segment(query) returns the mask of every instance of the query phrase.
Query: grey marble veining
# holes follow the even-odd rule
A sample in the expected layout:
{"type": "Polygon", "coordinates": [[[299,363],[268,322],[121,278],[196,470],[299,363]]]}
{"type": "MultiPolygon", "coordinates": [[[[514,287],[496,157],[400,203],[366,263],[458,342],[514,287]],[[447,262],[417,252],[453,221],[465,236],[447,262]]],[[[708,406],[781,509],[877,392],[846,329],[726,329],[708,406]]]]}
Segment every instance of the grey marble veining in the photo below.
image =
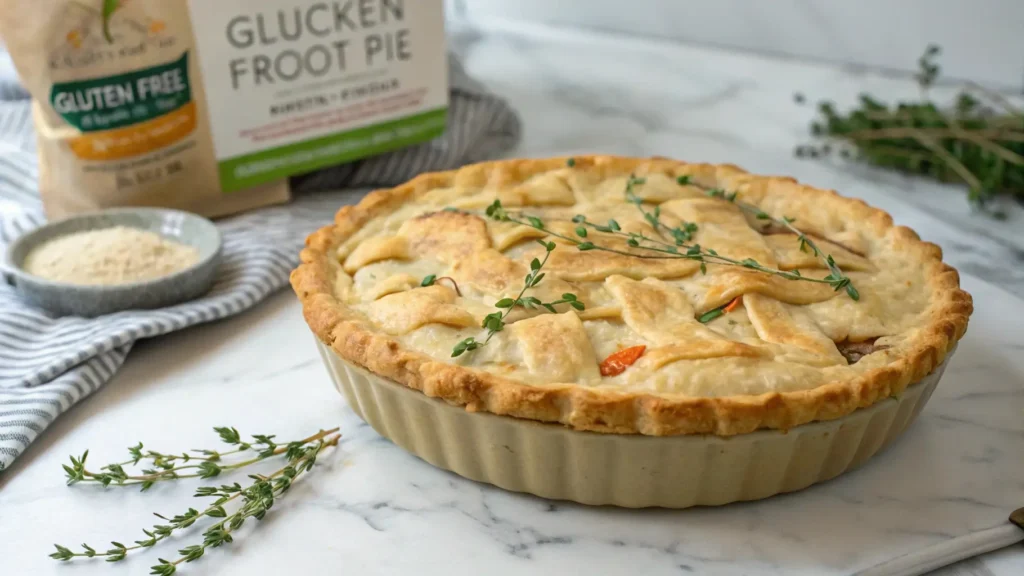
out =
{"type": "MultiPolygon", "coordinates": [[[[161,548],[129,557],[121,567],[97,562],[62,566],[46,557],[54,543],[134,541],[152,521],[151,511],[172,515],[197,504],[193,484],[156,486],[147,493],[64,486],[60,463],[87,448],[97,464],[122,459],[125,447],[139,440],[154,448],[206,447],[215,441],[211,426],[233,425],[245,433],[274,433],[289,439],[338,424],[345,436],[338,449],[322,456],[318,468],[275,505],[258,529],[247,523],[232,545],[214,550],[181,572],[192,576],[248,574],[416,574],[454,576],[541,574],[699,574],[797,576],[850,576],[882,562],[1004,524],[1011,509],[1024,505],[1024,357],[1023,301],[1024,274],[1018,273],[1021,245],[1012,228],[1024,221],[1018,211],[1005,223],[990,223],[968,213],[960,190],[856,168],[793,159],[789,149],[803,138],[809,111],[792,105],[792,92],[841,94],[863,87],[897,93],[909,87],[838,70],[681,47],[498,30],[459,30],[451,43],[473,74],[510,99],[524,117],[526,137],[518,154],[527,156],[603,152],[733,162],[755,171],[786,174],[868,200],[945,249],[948,260],[966,272],[963,283],[976,297],[977,309],[968,334],[927,408],[899,441],[855,472],[801,492],[752,503],[678,511],[593,508],[506,492],[433,468],[384,440],[349,411],[324,371],[293,295],[281,293],[246,315],[156,340],[140,342],[120,376],[58,421],[0,479],[0,574],[65,575],[137,574],[200,536],[194,531],[161,548]]],[[[1024,573],[1024,549],[1019,545],[945,570],[943,576],[1013,576],[1024,573]]]]}

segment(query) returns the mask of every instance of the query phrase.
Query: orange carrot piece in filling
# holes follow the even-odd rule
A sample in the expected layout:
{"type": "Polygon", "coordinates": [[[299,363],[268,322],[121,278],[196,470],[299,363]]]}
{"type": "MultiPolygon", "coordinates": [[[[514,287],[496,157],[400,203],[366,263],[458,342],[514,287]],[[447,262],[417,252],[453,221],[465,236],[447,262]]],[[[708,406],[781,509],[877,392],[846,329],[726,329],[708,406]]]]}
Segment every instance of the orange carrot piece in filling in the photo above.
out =
{"type": "Polygon", "coordinates": [[[602,376],[615,376],[623,372],[640,358],[646,350],[646,346],[640,345],[620,350],[612,354],[600,363],[600,372],[602,376]]]}

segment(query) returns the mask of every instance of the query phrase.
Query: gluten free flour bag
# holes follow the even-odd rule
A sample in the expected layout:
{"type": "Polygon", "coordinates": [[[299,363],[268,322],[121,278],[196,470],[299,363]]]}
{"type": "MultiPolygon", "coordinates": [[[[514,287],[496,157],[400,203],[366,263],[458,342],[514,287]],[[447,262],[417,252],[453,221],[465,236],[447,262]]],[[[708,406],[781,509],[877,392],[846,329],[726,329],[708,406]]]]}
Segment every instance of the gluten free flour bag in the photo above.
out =
{"type": "Polygon", "coordinates": [[[447,95],[442,0],[343,0],[332,2],[308,0],[0,0],[0,34],[32,99],[40,162],[40,189],[47,215],[55,217],[113,206],[164,206],[215,216],[289,200],[287,177],[433,138],[445,130],[447,95]]]}

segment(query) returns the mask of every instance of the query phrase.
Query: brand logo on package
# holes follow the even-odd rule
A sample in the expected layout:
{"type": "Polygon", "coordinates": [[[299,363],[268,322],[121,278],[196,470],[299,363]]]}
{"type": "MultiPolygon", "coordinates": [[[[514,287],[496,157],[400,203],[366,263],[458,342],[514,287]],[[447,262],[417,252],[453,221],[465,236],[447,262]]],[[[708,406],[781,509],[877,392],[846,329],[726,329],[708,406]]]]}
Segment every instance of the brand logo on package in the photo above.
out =
{"type": "Polygon", "coordinates": [[[342,0],[331,2],[304,0],[188,0],[210,114],[211,129],[224,191],[231,191],[375,154],[435,137],[444,131],[448,93],[444,34],[443,0],[342,0]]]}
{"type": "Polygon", "coordinates": [[[101,0],[94,2],[65,2],[62,8],[62,12],[49,55],[49,65],[52,70],[91,68],[117,62],[124,58],[135,58],[144,56],[152,50],[163,50],[171,48],[178,44],[178,38],[163,19],[151,17],[137,11],[132,15],[125,15],[124,0],[101,0]]]}

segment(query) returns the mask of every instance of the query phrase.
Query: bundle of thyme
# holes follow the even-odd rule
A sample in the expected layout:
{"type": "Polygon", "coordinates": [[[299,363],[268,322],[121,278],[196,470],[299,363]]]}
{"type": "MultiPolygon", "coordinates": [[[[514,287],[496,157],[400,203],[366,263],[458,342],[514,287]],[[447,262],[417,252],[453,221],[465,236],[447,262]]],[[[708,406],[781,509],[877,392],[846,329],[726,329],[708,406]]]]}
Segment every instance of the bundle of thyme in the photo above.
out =
{"type": "MultiPolygon", "coordinates": [[[[866,94],[859,95],[860,105],[846,113],[839,112],[833,102],[825,101],[818,103],[819,118],[811,124],[811,133],[822,140],[819,144],[798,146],[795,151],[797,156],[815,158],[828,155],[837,150],[842,157],[855,159],[879,166],[927,176],[943,181],[958,181],[967,184],[971,206],[984,208],[989,200],[1001,193],[1024,201],[1024,113],[1001,95],[974,83],[966,83],[951,104],[941,105],[930,99],[929,92],[942,70],[936,62],[940,49],[932,44],[919,60],[919,71],[915,77],[921,89],[921,100],[914,102],[902,102],[891,105],[866,94]]],[[[803,104],[804,96],[797,94],[795,100],[803,104]]],[[[991,211],[994,216],[1002,216],[999,211],[991,211]]]]}
{"type": "Polygon", "coordinates": [[[64,465],[68,485],[83,483],[97,483],[107,486],[139,485],[144,492],[156,482],[173,481],[189,478],[213,478],[225,472],[246,467],[261,461],[283,455],[287,463],[269,475],[253,474],[248,476],[253,482],[245,487],[238,483],[199,487],[193,496],[214,499],[212,503],[201,510],[193,508],[172,517],[154,514],[164,522],[142,530],[146,537],[129,546],[115,541],[105,551],[82,543],[79,553],[57,543],[50,557],[56,560],[67,561],[77,558],[103,558],[108,562],[120,562],[132,551],[149,548],[176,533],[186,529],[205,517],[216,521],[203,532],[203,543],[187,546],[177,551],[180,556],[173,560],[158,559],[158,564],[151,567],[151,575],[166,576],[174,574],[180,564],[194,561],[202,557],[208,548],[215,548],[233,541],[233,534],[250,518],[261,520],[274,504],[300,476],[312,469],[320,453],[327,447],[336,446],[340,438],[337,428],[322,431],[301,440],[280,443],[271,435],[254,434],[251,441],[244,441],[236,429],[228,427],[215,428],[223,442],[233,447],[228,450],[192,450],[173,455],[144,449],[141,443],[129,448],[130,459],[101,467],[97,473],[86,468],[88,450],[79,457],[71,456],[71,465],[64,465]],[[143,461],[150,461],[150,467],[137,474],[129,474],[123,467],[139,465],[143,461]],[[226,463],[222,458],[247,452],[252,453],[252,457],[226,463]],[[240,499],[242,504],[230,511],[225,506],[240,499]]]}

